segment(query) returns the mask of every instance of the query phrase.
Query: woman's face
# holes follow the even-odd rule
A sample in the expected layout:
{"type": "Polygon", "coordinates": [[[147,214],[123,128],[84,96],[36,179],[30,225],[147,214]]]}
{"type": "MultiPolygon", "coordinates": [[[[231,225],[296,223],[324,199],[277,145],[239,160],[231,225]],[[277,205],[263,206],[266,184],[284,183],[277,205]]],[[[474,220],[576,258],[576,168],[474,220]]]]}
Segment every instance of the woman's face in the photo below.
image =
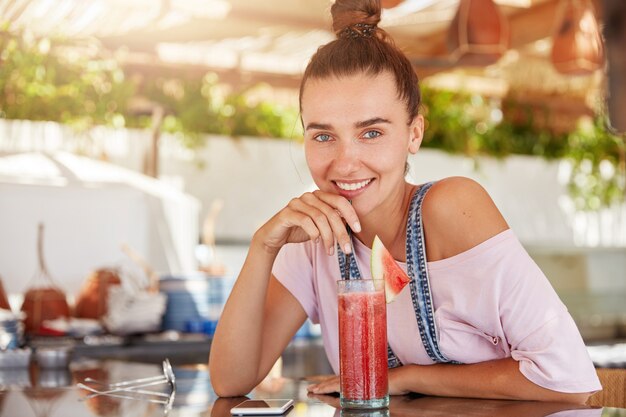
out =
{"type": "Polygon", "coordinates": [[[347,76],[307,80],[302,95],[302,117],[305,131],[304,135],[306,159],[314,181],[320,190],[341,195],[350,200],[359,215],[365,215],[386,202],[393,202],[395,198],[401,198],[404,192],[404,179],[405,163],[409,152],[414,154],[420,146],[423,132],[423,118],[419,115],[409,124],[405,102],[398,97],[394,78],[390,73],[384,72],[377,75],[358,74],[347,76]]]}

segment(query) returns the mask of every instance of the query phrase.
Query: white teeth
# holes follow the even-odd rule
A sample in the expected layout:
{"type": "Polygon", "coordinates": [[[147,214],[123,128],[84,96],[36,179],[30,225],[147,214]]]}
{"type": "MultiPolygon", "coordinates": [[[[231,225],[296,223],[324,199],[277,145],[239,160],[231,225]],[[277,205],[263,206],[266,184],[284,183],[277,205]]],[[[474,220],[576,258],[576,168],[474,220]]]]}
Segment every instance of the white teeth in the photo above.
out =
{"type": "Polygon", "coordinates": [[[361,182],[355,183],[346,183],[336,182],[337,186],[343,190],[345,190],[354,191],[364,187],[372,181],[373,180],[369,179],[361,182]]]}

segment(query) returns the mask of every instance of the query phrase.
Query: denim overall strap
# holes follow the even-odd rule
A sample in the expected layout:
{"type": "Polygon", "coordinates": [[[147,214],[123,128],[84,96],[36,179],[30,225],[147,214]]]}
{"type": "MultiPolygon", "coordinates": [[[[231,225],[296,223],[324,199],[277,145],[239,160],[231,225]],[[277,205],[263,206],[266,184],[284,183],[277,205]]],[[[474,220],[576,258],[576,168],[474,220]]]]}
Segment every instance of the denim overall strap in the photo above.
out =
{"type": "MultiPolygon", "coordinates": [[[[356,256],[350,256],[350,264],[349,279],[362,279],[362,276],[359,270],[358,265],[356,261],[356,256]]],[[[395,368],[402,365],[402,364],[395,354],[391,348],[389,344],[387,344],[388,368],[395,368]]],[[[337,252],[341,277],[345,276],[346,261],[346,257],[339,244],[337,244],[337,252]]]]}
{"type": "Polygon", "coordinates": [[[407,236],[406,241],[407,271],[411,280],[409,284],[416,318],[422,342],[429,357],[437,363],[458,363],[447,358],[440,352],[434,317],[433,305],[426,262],[426,257],[421,208],[424,197],[434,182],[430,182],[423,185],[414,195],[411,201],[407,223],[407,236]]]}
{"type": "MultiPolygon", "coordinates": [[[[358,266],[355,255],[350,257],[349,276],[348,274],[349,279],[363,279],[358,266]]],[[[342,280],[344,276],[345,278],[346,256],[337,242],[337,253],[342,280]]]]}

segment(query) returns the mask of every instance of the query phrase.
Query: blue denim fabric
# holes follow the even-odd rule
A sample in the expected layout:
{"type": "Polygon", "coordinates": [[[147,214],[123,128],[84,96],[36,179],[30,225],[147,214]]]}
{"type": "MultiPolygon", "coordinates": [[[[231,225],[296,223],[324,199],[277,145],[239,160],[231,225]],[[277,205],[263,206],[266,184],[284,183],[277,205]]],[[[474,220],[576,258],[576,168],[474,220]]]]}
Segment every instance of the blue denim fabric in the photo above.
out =
{"type": "Polygon", "coordinates": [[[458,363],[445,357],[439,349],[437,332],[435,324],[433,305],[426,262],[425,246],[421,211],[423,199],[434,182],[429,182],[421,187],[415,194],[411,202],[407,224],[406,252],[407,260],[407,272],[411,280],[409,284],[414,309],[423,345],[430,358],[437,363],[458,363]]]}

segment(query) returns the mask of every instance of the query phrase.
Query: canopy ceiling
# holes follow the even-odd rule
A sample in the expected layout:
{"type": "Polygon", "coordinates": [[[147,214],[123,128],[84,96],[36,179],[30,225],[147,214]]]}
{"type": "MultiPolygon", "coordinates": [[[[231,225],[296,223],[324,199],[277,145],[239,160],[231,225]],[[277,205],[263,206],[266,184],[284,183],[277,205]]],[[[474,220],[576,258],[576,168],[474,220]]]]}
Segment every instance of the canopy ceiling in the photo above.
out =
{"type": "MultiPolygon", "coordinates": [[[[319,46],[335,37],[330,30],[329,0],[63,0],[0,0],[0,15],[10,22],[12,28],[25,27],[39,35],[61,35],[76,38],[96,38],[107,50],[118,51],[123,47],[123,63],[128,70],[145,72],[156,71],[180,74],[202,74],[209,70],[216,71],[225,82],[240,83],[268,82],[276,87],[297,88],[300,76],[309,58],[319,46]]],[[[454,85],[467,84],[462,77],[480,77],[483,82],[473,82],[471,87],[495,96],[501,95],[517,84],[531,84],[531,89],[544,89],[541,94],[567,91],[586,94],[589,88],[600,84],[602,76],[573,78],[560,76],[550,68],[548,56],[551,48],[551,39],[564,0],[494,0],[509,20],[511,36],[511,49],[497,65],[485,68],[459,68],[450,58],[446,44],[447,30],[459,4],[459,0],[406,0],[396,7],[384,10],[380,26],[388,31],[413,62],[421,79],[444,71],[447,75],[436,82],[454,85]],[[532,86],[537,80],[541,85],[532,86]]],[[[593,0],[597,15],[601,16],[601,0],[593,0]]]]}

